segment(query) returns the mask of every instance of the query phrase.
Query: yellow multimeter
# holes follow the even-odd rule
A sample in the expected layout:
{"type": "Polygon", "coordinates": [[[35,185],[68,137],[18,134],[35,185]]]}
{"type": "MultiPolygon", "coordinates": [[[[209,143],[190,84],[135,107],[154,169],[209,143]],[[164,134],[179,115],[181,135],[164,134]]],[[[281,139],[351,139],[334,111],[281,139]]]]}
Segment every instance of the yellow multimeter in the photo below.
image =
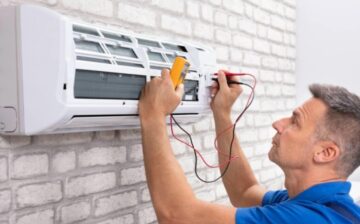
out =
{"type": "Polygon", "coordinates": [[[185,58],[181,57],[176,57],[174,61],[171,69],[170,74],[172,81],[173,84],[175,88],[179,85],[184,82],[185,77],[188,72],[188,70],[190,66],[190,64],[185,58]]]}

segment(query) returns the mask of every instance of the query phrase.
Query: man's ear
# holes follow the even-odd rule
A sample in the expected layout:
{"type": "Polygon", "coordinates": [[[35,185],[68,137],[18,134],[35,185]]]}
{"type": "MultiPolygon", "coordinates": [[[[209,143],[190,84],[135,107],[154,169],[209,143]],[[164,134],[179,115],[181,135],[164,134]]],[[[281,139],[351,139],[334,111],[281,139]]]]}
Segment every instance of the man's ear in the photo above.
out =
{"type": "Polygon", "coordinates": [[[334,161],[340,157],[341,151],[339,147],[332,141],[319,141],[317,144],[316,150],[315,150],[313,158],[316,163],[326,163],[334,161]]]}

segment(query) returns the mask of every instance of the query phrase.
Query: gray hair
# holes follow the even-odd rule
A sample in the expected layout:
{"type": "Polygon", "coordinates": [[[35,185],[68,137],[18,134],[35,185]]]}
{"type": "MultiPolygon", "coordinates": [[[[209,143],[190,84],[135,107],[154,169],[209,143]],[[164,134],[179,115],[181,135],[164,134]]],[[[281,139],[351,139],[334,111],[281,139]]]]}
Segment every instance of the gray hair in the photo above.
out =
{"type": "Polygon", "coordinates": [[[341,154],[336,168],[341,175],[348,177],[360,164],[360,97],[341,87],[329,85],[314,84],[309,86],[309,89],[313,96],[323,101],[328,106],[328,110],[324,118],[318,126],[316,133],[316,138],[320,140],[330,140],[335,142],[341,150],[341,154]]]}

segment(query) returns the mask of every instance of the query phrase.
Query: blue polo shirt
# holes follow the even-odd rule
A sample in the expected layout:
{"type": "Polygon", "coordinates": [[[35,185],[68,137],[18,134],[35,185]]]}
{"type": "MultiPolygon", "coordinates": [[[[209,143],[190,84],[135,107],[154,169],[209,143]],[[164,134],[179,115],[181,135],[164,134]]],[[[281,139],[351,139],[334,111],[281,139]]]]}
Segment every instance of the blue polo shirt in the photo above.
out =
{"type": "Polygon", "coordinates": [[[270,191],[265,194],[262,202],[262,206],[245,208],[238,208],[236,212],[236,224],[277,224],[288,223],[295,224],[299,223],[303,224],[307,223],[316,224],[343,224],[360,223],[360,207],[356,205],[349,195],[351,184],[350,182],[330,182],[318,184],[311,187],[296,196],[292,198],[289,198],[287,190],[275,191],[270,191]],[[342,212],[337,211],[342,209],[342,212]]]}

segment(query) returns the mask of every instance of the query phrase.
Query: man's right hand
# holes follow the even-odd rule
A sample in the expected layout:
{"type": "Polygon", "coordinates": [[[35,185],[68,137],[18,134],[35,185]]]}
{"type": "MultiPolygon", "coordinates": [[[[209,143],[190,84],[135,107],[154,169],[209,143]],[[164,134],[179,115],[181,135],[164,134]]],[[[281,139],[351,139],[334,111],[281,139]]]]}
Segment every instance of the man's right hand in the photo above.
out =
{"type": "MultiPolygon", "coordinates": [[[[229,86],[227,82],[227,78],[224,71],[220,70],[218,73],[218,83],[216,82],[213,83],[211,91],[212,96],[211,107],[212,110],[215,118],[218,117],[230,117],[232,107],[234,103],[239,96],[242,92],[242,90],[241,86],[237,84],[233,84],[229,86]]],[[[231,80],[238,81],[237,77],[231,76],[227,77],[231,80]]]]}

